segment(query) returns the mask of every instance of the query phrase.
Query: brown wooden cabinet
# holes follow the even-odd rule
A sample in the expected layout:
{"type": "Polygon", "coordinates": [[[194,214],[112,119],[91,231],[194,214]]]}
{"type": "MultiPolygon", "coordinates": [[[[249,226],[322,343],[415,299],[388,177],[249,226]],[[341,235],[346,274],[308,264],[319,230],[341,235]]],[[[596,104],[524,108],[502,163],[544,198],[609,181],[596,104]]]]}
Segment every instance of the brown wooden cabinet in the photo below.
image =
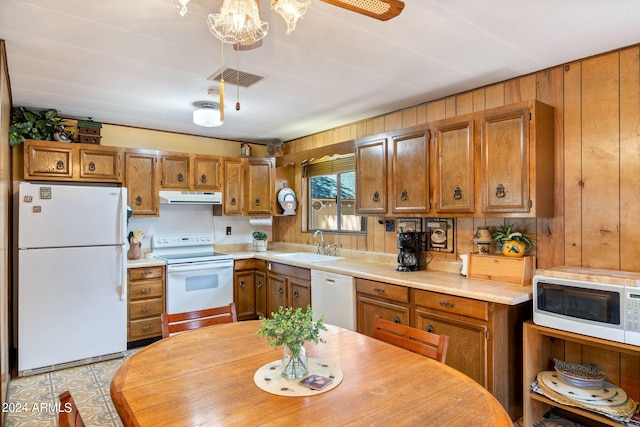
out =
{"type": "Polygon", "coordinates": [[[355,148],[356,172],[356,213],[365,215],[370,214],[383,214],[387,212],[387,187],[388,183],[387,172],[387,148],[388,140],[386,136],[375,136],[358,141],[355,148]]]}
{"type": "Polygon", "coordinates": [[[480,166],[482,205],[481,210],[482,214],[494,214],[502,216],[535,217],[553,217],[554,173],[553,130],[553,108],[537,101],[521,103],[485,111],[481,119],[480,166]]]}
{"type": "Polygon", "coordinates": [[[157,151],[147,150],[126,149],[124,153],[124,180],[123,185],[128,189],[128,203],[133,210],[133,216],[159,216],[158,186],[156,172],[157,160],[157,151]]]}
{"type": "Polygon", "coordinates": [[[428,213],[430,209],[429,178],[429,142],[430,132],[424,125],[414,129],[407,129],[390,136],[391,169],[392,167],[390,200],[392,201],[391,212],[395,214],[412,213],[428,213]]]}
{"type": "Polygon", "coordinates": [[[121,171],[121,165],[120,148],[90,144],[77,144],[53,141],[25,140],[24,145],[24,180],[33,180],[66,181],[89,182],[109,182],[118,183],[122,182],[121,171]]]}
{"type": "Polygon", "coordinates": [[[254,259],[248,259],[244,260],[236,260],[234,264],[234,300],[238,317],[238,320],[243,320],[254,319],[260,316],[266,316],[267,309],[266,304],[266,261],[254,259]]]}
{"type": "Polygon", "coordinates": [[[161,315],[165,310],[165,266],[146,267],[132,268],[128,269],[128,342],[157,337],[162,335],[161,319],[161,315]]]}
{"type": "Polygon", "coordinates": [[[356,278],[357,324],[357,331],[367,335],[371,335],[373,330],[373,321],[376,314],[384,319],[407,325],[411,324],[410,318],[409,297],[409,289],[403,286],[388,284],[361,278],[356,278]]]}
{"type": "Polygon", "coordinates": [[[267,284],[266,261],[259,260],[257,263],[254,282],[255,282],[255,313],[257,317],[266,317],[268,313],[267,310],[267,284]]]}
{"type": "MultiPolygon", "coordinates": [[[[553,370],[554,358],[574,363],[595,363],[607,376],[607,380],[623,389],[629,397],[636,401],[640,401],[640,347],[587,336],[537,325],[527,321],[524,325],[523,347],[524,359],[524,426],[529,427],[536,425],[551,408],[555,407],[564,411],[563,416],[569,418],[569,412],[594,421],[599,425],[622,426],[609,418],[575,407],[564,405],[531,391],[529,385],[536,380],[536,375],[541,371],[553,370]]],[[[579,420],[580,424],[595,425],[591,423],[587,424],[584,420],[579,420]]]]}
{"type": "Polygon", "coordinates": [[[310,269],[298,267],[278,263],[268,262],[267,267],[266,297],[267,313],[271,314],[278,311],[279,307],[290,307],[306,309],[307,305],[311,305],[311,282],[310,269]]]}
{"type": "Polygon", "coordinates": [[[244,160],[239,158],[237,159],[228,158],[223,161],[224,167],[224,186],[223,215],[243,215],[244,211],[243,205],[244,203],[244,160]]]}
{"type": "Polygon", "coordinates": [[[222,162],[221,157],[197,154],[179,153],[174,153],[164,152],[161,156],[161,185],[162,189],[181,190],[210,191],[222,191],[221,179],[222,173],[222,162]]]}
{"type": "Polygon", "coordinates": [[[275,190],[275,163],[273,158],[247,158],[245,173],[245,189],[246,201],[245,203],[246,215],[255,216],[265,215],[269,216],[273,215],[276,211],[275,207],[276,201],[274,194],[275,190]]]}
{"type": "Polygon", "coordinates": [[[188,154],[178,155],[180,154],[163,153],[160,158],[161,166],[161,187],[165,189],[184,190],[189,190],[191,186],[191,182],[192,178],[191,173],[191,161],[188,154]]]}
{"type": "Polygon", "coordinates": [[[472,116],[465,116],[441,121],[434,124],[434,135],[436,146],[436,159],[435,163],[437,184],[436,209],[437,213],[473,213],[475,208],[475,144],[474,121],[472,116]]]}
{"type": "Polygon", "coordinates": [[[211,156],[195,155],[193,158],[193,169],[194,173],[193,184],[193,188],[198,191],[222,191],[222,161],[220,157],[216,156],[211,156]]]}

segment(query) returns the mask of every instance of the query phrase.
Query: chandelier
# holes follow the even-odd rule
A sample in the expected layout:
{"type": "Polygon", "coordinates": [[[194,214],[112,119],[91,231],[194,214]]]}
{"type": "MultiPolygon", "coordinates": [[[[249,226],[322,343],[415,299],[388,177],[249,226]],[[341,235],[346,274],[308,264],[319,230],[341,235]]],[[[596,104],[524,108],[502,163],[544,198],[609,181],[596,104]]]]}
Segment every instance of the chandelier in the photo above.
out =
{"type": "Polygon", "coordinates": [[[267,35],[269,24],[261,20],[259,13],[259,9],[256,0],[224,0],[219,13],[213,14],[209,14],[207,21],[210,31],[219,39],[225,43],[238,43],[255,42],[261,39],[267,35]]]}

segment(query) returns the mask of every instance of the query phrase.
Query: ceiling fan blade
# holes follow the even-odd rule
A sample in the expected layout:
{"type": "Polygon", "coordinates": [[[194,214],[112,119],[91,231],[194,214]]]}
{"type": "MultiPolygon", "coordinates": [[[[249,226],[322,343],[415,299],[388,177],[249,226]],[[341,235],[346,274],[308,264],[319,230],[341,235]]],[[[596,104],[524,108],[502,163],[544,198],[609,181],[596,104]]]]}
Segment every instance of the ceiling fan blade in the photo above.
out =
{"type": "Polygon", "coordinates": [[[402,11],[405,5],[403,1],[397,0],[321,0],[324,2],[374,18],[379,20],[386,21],[399,15],[402,11]]]}

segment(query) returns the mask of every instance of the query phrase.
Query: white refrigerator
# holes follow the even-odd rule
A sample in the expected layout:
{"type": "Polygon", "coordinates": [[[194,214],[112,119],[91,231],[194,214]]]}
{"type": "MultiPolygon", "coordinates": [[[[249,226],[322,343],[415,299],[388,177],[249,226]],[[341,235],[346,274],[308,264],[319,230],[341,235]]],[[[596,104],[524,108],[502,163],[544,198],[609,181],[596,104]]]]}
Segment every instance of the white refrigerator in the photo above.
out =
{"type": "Polygon", "coordinates": [[[127,344],[126,303],[126,248],[127,205],[126,188],[20,182],[16,194],[18,267],[17,276],[17,330],[18,374],[22,376],[122,356],[127,344]]]}

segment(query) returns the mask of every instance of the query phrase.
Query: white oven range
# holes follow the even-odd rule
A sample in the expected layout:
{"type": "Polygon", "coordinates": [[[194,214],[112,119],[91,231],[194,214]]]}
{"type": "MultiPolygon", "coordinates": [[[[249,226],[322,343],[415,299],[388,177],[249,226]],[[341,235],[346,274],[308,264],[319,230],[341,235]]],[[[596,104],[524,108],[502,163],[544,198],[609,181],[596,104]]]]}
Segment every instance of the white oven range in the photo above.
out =
{"type": "Polygon", "coordinates": [[[214,247],[214,235],[210,233],[190,233],[188,234],[176,234],[154,235],[150,241],[154,256],[167,262],[166,299],[166,311],[170,314],[221,306],[229,304],[233,301],[233,255],[215,252],[214,247]]]}

